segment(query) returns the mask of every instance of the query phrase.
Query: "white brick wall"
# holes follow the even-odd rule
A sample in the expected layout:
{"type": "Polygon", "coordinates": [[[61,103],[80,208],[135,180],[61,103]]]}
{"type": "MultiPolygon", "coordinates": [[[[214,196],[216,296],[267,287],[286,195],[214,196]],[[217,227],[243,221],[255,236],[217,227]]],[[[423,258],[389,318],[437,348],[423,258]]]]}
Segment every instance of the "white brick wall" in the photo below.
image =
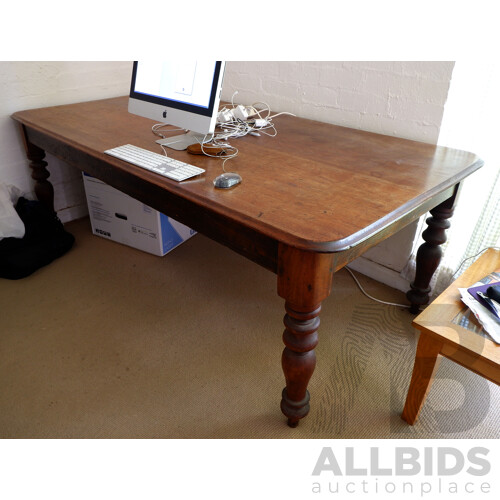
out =
{"type": "MultiPolygon", "coordinates": [[[[128,94],[132,64],[128,62],[41,62],[0,62],[0,182],[15,185],[28,194],[32,193],[33,183],[18,127],[9,116],[17,110],[63,104],[128,94]]],[[[49,179],[55,187],[55,206],[62,220],[66,221],[83,216],[87,212],[80,172],[47,154],[51,175],[49,179]]]]}
{"type": "Polygon", "coordinates": [[[451,62],[288,62],[231,62],[227,64],[222,97],[229,101],[234,92],[238,91],[235,102],[247,104],[261,100],[269,103],[274,110],[292,112],[302,117],[436,144],[449,87],[453,66],[451,62]]]}

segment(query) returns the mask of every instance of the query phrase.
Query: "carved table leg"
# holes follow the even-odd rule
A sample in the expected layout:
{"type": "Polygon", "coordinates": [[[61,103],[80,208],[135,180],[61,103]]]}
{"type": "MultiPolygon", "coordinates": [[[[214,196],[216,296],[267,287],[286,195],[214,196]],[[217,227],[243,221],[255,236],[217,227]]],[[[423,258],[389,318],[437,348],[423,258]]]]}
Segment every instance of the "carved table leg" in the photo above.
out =
{"type": "Polygon", "coordinates": [[[321,302],[330,294],[332,275],[332,258],[330,254],[319,254],[301,251],[281,244],[279,252],[278,275],[278,294],[285,299],[286,314],[284,318],[285,328],[283,335],[283,339],[285,346],[282,356],[282,367],[284,372],[286,384],[282,394],[281,409],[288,419],[288,425],[295,428],[301,419],[309,413],[309,393],[306,388],[314,371],[316,360],[314,349],[318,342],[319,315],[321,308],[321,302]]]}
{"type": "Polygon", "coordinates": [[[410,284],[411,288],[407,293],[407,297],[411,304],[410,311],[415,314],[419,312],[421,306],[427,304],[429,300],[430,289],[429,285],[433,275],[440,263],[442,256],[442,250],[440,245],[446,242],[446,231],[450,226],[448,219],[452,217],[459,191],[459,187],[457,184],[454,194],[448,199],[430,211],[431,216],[426,221],[428,228],[421,234],[425,242],[419,247],[416,258],[416,268],[415,281],[410,284]]]}
{"type": "Polygon", "coordinates": [[[22,129],[27,158],[31,161],[29,165],[32,170],[31,177],[36,181],[34,188],[37,198],[54,213],[54,190],[52,184],[47,180],[50,174],[46,167],[49,164],[44,160],[45,156],[45,151],[37,146],[29,142],[24,127],[22,129]]]}
{"type": "Polygon", "coordinates": [[[285,327],[283,338],[285,346],[282,356],[282,367],[285,375],[286,385],[282,393],[281,410],[288,418],[288,426],[296,427],[300,419],[307,415],[309,411],[309,393],[306,388],[315,368],[316,360],[314,349],[318,342],[319,313],[321,309],[320,304],[315,310],[308,312],[296,311],[298,307],[288,303],[284,304],[287,312],[284,319],[285,327]]]}

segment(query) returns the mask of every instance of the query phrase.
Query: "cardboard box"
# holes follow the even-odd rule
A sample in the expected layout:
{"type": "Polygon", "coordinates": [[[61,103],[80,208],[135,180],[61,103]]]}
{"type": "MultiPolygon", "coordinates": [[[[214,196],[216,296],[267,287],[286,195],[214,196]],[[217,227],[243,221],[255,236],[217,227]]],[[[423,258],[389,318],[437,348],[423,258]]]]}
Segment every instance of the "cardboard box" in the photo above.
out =
{"type": "Polygon", "coordinates": [[[194,230],[161,213],[91,176],[84,172],[83,177],[92,230],[94,234],[144,251],[156,255],[163,256],[196,233],[194,230]]]}

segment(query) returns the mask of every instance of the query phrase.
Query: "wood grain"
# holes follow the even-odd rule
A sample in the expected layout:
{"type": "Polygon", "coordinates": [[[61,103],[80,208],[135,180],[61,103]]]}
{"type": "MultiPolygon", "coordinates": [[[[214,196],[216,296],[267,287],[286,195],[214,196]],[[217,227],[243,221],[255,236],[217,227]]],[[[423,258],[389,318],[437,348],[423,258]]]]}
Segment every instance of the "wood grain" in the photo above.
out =
{"type": "MultiPolygon", "coordinates": [[[[26,126],[28,141],[55,155],[105,181],[118,179],[121,173],[129,178],[143,179],[233,220],[251,226],[257,231],[292,246],[308,250],[331,252],[345,250],[362,242],[371,234],[379,232],[478,169],[482,163],[474,154],[418,142],[331,125],[284,115],[276,119],[277,137],[245,137],[237,140],[239,156],[226,164],[226,169],[238,172],[244,180],[237,189],[226,191],[214,190],[212,180],[222,172],[220,159],[189,155],[186,151],[171,151],[169,155],[208,170],[200,180],[178,183],[104,155],[103,150],[129,143],[159,152],[151,131],[152,121],[127,113],[127,97],[119,98],[17,112],[12,117],[26,126]],[[57,148],[51,138],[61,143],[57,148]]],[[[134,190],[124,182],[118,187],[125,192],[134,190]]]]}
{"type": "Polygon", "coordinates": [[[442,343],[427,335],[421,335],[418,343],[412,376],[405,405],[402,414],[402,418],[412,426],[417,419],[424,402],[433,382],[436,371],[439,365],[442,343]]]}
{"type": "Polygon", "coordinates": [[[332,255],[312,252],[306,252],[280,243],[278,257],[278,294],[285,299],[285,305],[286,313],[284,319],[285,329],[283,335],[283,341],[285,345],[282,355],[282,366],[285,377],[286,385],[282,393],[281,410],[288,418],[288,426],[296,427],[300,419],[307,415],[309,411],[309,402],[310,398],[307,386],[316,366],[316,356],[314,350],[318,342],[318,330],[320,322],[321,301],[330,295],[333,274],[332,255]]]}
{"type": "Polygon", "coordinates": [[[413,426],[416,421],[432,383],[438,360],[441,355],[446,357],[466,368],[497,384],[500,384],[500,346],[487,337],[454,323],[453,320],[465,307],[461,300],[458,288],[468,288],[495,270],[500,270],[500,250],[489,249],[415,319],[413,325],[421,332],[417,349],[415,363],[404,409],[401,417],[413,426]]]}
{"type": "MultiPolygon", "coordinates": [[[[438,339],[453,349],[458,343],[462,351],[468,351],[477,358],[479,356],[498,369],[500,365],[500,346],[490,339],[450,322],[465,307],[460,298],[459,288],[469,287],[493,271],[500,270],[500,251],[493,249],[489,249],[473,264],[451,285],[440,295],[412,322],[416,328],[438,339]]],[[[500,382],[497,374],[497,383],[500,382]]]]}

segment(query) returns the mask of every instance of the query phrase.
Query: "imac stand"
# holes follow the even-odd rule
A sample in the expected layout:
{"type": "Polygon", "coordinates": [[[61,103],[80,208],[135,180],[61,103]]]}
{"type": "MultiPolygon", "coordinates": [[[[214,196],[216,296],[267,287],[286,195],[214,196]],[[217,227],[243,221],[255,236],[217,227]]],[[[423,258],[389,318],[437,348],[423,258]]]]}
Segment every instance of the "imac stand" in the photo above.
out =
{"type": "Polygon", "coordinates": [[[193,144],[208,142],[213,138],[213,134],[201,134],[194,132],[189,131],[187,133],[157,140],[156,139],[156,143],[170,148],[176,150],[185,150],[189,146],[193,144]]]}

